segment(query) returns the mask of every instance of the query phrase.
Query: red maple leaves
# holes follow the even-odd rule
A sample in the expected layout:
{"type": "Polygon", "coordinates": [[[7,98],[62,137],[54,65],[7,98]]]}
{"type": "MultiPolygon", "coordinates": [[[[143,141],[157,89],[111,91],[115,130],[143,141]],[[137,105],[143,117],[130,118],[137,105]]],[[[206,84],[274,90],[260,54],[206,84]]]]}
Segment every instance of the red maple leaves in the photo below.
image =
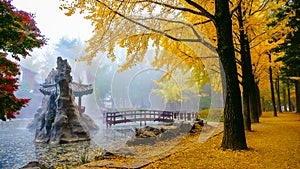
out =
{"type": "Polygon", "coordinates": [[[29,55],[29,52],[34,48],[43,46],[46,42],[46,40],[37,27],[34,19],[34,15],[24,11],[18,10],[12,5],[10,0],[0,0],[0,52],[0,73],[0,119],[4,120],[14,118],[21,108],[26,106],[30,99],[21,98],[17,98],[13,93],[18,90],[18,79],[16,76],[20,74],[19,70],[19,66],[16,62],[10,61],[7,57],[10,53],[12,57],[18,61],[20,60],[19,54],[24,58],[29,55]]]}

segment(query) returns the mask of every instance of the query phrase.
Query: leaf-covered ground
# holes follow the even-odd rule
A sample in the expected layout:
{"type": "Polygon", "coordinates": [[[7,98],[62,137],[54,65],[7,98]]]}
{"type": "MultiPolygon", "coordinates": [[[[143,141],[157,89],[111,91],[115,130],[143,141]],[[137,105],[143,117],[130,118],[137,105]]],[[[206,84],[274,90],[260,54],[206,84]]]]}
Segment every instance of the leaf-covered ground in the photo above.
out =
{"type": "Polygon", "coordinates": [[[293,113],[282,113],[278,114],[278,117],[273,117],[272,113],[268,112],[263,114],[260,120],[260,124],[252,124],[253,132],[246,132],[247,142],[249,150],[243,151],[231,151],[229,150],[223,151],[220,147],[223,134],[218,135],[201,144],[197,143],[193,146],[181,152],[173,154],[169,157],[153,163],[144,168],[244,168],[268,168],[272,169],[279,168],[277,169],[286,168],[300,168],[300,115],[293,113]]]}
{"type": "MultiPolygon", "coordinates": [[[[155,168],[192,168],[190,169],[199,168],[252,168],[268,168],[273,169],[280,168],[300,168],[300,115],[293,113],[282,113],[278,114],[278,117],[273,117],[273,113],[265,112],[260,119],[260,123],[252,125],[253,132],[246,132],[247,141],[249,150],[240,151],[222,150],[220,147],[223,134],[219,134],[203,142],[194,141],[200,136],[189,136],[176,145],[183,147],[182,150],[178,149],[177,152],[157,160],[157,158],[151,160],[155,161],[143,167],[149,169],[155,168]]],[[[155,148],[147,147],[140,147],[135,149],[140,150],[146,159],[148,153],[152,153],[155,148]]],[[[134,163],[138,162],[137,159],[129,158],[120,158],[118,162],[123,163],[134,163]]],[[[99,168],[96,161],[93,165],[78,167],[81,168],[99,168]]],[[[109,161],[101,161],[105,162],[109,164],[109,161]]],[[[163,147],[165,145],[158,145],[163,147]]]]}

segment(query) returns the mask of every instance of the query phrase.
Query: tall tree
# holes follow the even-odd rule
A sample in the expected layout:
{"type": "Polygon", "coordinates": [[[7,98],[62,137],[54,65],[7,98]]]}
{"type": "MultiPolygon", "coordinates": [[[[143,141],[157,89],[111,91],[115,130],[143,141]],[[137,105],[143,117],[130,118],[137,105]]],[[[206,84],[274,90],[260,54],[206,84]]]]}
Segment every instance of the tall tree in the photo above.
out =
{"type": "Polygon", "coordinates": [[[217,31],[218,46],[217,48],[224,70],[226,78],[226,101],[224,111],[224,136],[222,142],[222,147],[232,149],[247,149],[247,146],[245,137],[243,120],[241,100],[241,96],[237,74],[237,70],[234,51],[232,32],[232,23],[229,8],[228,1],[216,0],[215,3],[215,23],[217,31]]]}
{"type": "Polygon", "coordinates": [[[291,80],[287,79],[287,88],[288,92],[287,90],[288,97],[287,95],[288,99],[288,111],[291,112],[292,110],[291,98],[290,89],[290,81],[291,80]]]}
{"type": "MultiPolygon", "coordinates": [[[[251,131],[251,127],[250,110],[250,89],[254,87],[252,86],[251,88],[251,82],[252,71],[251,60],[250,51],[246,51],[248,50],[246,45],[247,41],[247,35],[245,34],[243,17],[242,6],[243,5],[239,4],[237,12],[237,16],[239,27],[239,31],[240,51],[241,57],[242,77],[242,83],[243,89],[242,93],[243,99],[243,111],[244,123],[245,129],[251,131]]],[[[254,79],[253,77],[253,81],[254,83],[254,79]]]]}
{"type": "Polygon", "coordinates": [[[277,118],[277,112],[275,98],[274,90],[273,77],[273,69],[271,65],[272,61],[272,58],[270,53],[269,56],[269,60],[270,64],[269,71],[270,87],[271,88],[272,104],[275,118],[276,116],[277,118]]]}
{"type": "Polygon", "coordinates": [[[283,102],[284,112],[287,112],[287,98],[286,89],[283,85],[282,90],[283,98],[283,102]]]}
{"type": "MultiPolygon", "coordinates": [[[[256,1],[250,0],[242,0],[237,9],[235,13],[233,13],[233,19],[234,35],[235,47],[238,54],[237,61],[238,65],[242,68],[238,70],[241,74],[241,82],[243,89],[242,93],[243,95],[243,103],[244,123],[247,130],[251,130],[251,122],[259,122],[259,117],[261,113],[261,105],[259,101],[260,93],[258,86],[259,80],[266,75],[261,73],[262,63],[263,59],[260,58],[265,55],[257,54],[256,48],[260,48],[259,52],[260,51],[265,50],[264,53],[278,44],[274,43],[265,47],[263,42],[269,41],[275,34],[273,33],[283,32],[286,30],[277,25],[277,27],[272,29],[268,29],[268,23],[273,21],[272,12],[282,5],[282,1],[264,0],[260,0],[256,1]],[[257,75],[254,78],[254,73],[257,75]],[[256,73],[257,70],[261,72],[256,73]]],[[[275,37],[282,38],[284,37],[277,36],[275,37]]]]}
{"type": "MultiPolygon", "coordinates": [[[[87,18],[92,19],[95,26],[95,36],[89,41],[90,47],[87,49],[90,50],[90,55],[86,58],[90,58],[99,51],[107,50],[111,59],[115,58],[113,51],[116,44],[127,48],[127,63],[123,64],[123,68],[127,68],[143,59],[145,51],[148,47],[149,40],[152,39],[156,48],[162,47],[166,50],[171,52],[183,60],[186,65],[190,65],[190,68],[194,66],[194,62],[202,58],[196,57],[199,53],[194,49],[189,47],[186,43],[190,44],[203,45],[205,49],[213,50],[214,46],[207,42],[197,30],[197,26],[208,23],[213,24],[216,33],[215,35],[217,42],[217,51],[219,56],[225,73],[226,85],[226,100],[224,114],[224,135],[222,143],[222,147],[226,149],[246,149],[247,145],[244,131],[240,90],[237,75],[237,70],[232,35],[232,24],[229,6],[229,1],[219,0],[211,1],[211,3],[203,2],[197,2],[189,0],[171,1],[117,1],[109,2],[101,0],[95,1],[80,1],[77,3],[68,3],[64,2],[63,8],[68,9],[70,14],[74,13],[77,8],[81,8],[81,12],[88,10],[90,14],[87,18]],[[178,17],[189,14],[189,18],[177,19],[178,17]],[[98,46],[104,42],[108,42],[107,46],[98,46]],[[202,22],[196,22],[200,20],[205,20],[202,22]],[[155,14],[154,11],[160,11],[155,14]]],[[[197,69],[202,67],[193,67],[197,69]]]]}
{"type": "Polygon", "coordinates": [[[33,15],[24,11],[18,10],[13,6],[11,5],[10,1],[4,0],[0,0],[0,50],[2,51],[0,54],[0,113],[0,119],[5,120],[8,118],[15,118],[14,114],[16,113],[29,102],[29,99],[18,98],[13,94],[18,88],[18,79],[16,76],[20,74],[18,64],[14,61],[8,60],[8,53],[17,61],[21,61],[19,55],[22,55],[24,59],[33,48],[40,47],[45,44],[46,41],[43,35],[41,35],[40,30],[36,26],[33,15]]]}
{"type": "Polygon", "coordinates": [[[295,85],[296,99],[296,110],[299,114],[300,112],[300,89],[299,91],[300,85],[299,86],[300,80],[300,47],[299,49],[300,43],[300,30],[299,32],[300,26],[300,2],[296,0],[292,1],[289,1],[281,10],[278,14],[278,20],[279,20],[284,16],[291,14],[293,14],[290,18],[289,22],[285,26],[293,28],[295,31],[292,33],[288,34],[287,38],[283,44],[278,48],[276,49],[280,52],[284,52],[284,56],[276,60],[278,61],[282,61],[283,64],[282,73],[293,81],[295,85]]]}
{"type": "Polygon", "coordinates": [[[275,82],[275,88],[277,96],[277,108],[278,112],[282,112],[281,108],[281,104],[280,89],[280,79],[278,75],[275,82]]]}

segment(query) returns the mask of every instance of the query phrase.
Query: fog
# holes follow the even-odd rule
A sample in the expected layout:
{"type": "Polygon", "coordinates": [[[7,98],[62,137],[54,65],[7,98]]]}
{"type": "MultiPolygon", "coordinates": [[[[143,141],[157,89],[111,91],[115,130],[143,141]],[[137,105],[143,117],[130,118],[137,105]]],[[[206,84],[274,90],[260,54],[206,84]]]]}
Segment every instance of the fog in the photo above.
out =
{"type": "MultiPolygon", "coordinates": [[[[106,53],[99,53],[97,57],[93,59],[90,65],[85,62],[75,62],[75,59],[84,54],[85,44],[79,39],[69,39],[64,37],[52,48],[48,47],[42,51],[35,51],[30,58],[25,59],[21,61],[21,66],[20,87],[16,94],[17,96],[31,99],[28,105],[21,110],[21,115],[17,118],[32,118],[40,106],[43,95],[39,91],[39,84],[43,83],[51,69],[56,68],[56,58],[60,55],[63,59],[67,59],[72,68],[71,74],[74,82],[93,85],[94,90],[92,94],[83,96],[82,100],[82,104],[86,109],[85,113],[100,121],[103,121],[102,111],[112,109],[116,110],[129,109],[142,109],[163,110],[178,111],[195,112],[212,107],[223,107],[222,92],[213,90],[214,86],[210,83],[206,83],[203,87],[199,88],[196,83],[192,85],[187,83],[187,80],[191,78],[192,71],[184,71],[178,70],[174,71],[169,80],[163,79],[159,84],[157,81],[170,70],[164,67],[158,69],[151,64],[153,62],[155,54],[154,50],[150,48],[142,62],[122,72],[118,71],[119,67],[124,61],[126,50],[117,48],[115,52],[117,56],[116,62],[112,62],[106,57],[106,53]],[[176,90],[177,100],[170,100],[166,94],[162,94],[166,83],[171,84],[174,89],[168,92],[171,93],[176,90]]],[[[169,57],[174,57],[172,53],[169,57]]]]}

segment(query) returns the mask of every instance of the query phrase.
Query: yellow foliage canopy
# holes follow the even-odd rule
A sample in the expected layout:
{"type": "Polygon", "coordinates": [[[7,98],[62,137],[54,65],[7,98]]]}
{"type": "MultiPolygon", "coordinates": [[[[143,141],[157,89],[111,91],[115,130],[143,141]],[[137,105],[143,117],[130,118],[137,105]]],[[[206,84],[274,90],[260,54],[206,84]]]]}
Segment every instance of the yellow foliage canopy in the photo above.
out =
{"type": "MultiPolygon", "coordinates": [[[[216,45],[210,43],[210,39],[215,39],[216,34],[211,21],[203,16],[199,11],[185,1],[169,1],[167,2],[159,0],[153,1],[122,1],[118,0],[114,1],[96,0],[78,0],[71,2],[62,1],[61,9],[66,10],[66,15],[71,15],[78,10],[81,13],[85,14],[85,18],[91,20],[95,28],[94,35],[88,42],[88,46],[86,50],[88,54],[77,59],[77,61],[86,61],[90,63],[95,56],[100,52],[107,52],[107,57],[116,60],[116,56],[114,52],[117,47],[127,48],[126,62],[120,66],[120,71],[127,69],[141,62],[144,58],[145,54],[149,47],[155,48],[156,55],[152,65],[159,69],[163,67],[167,69],[167,73],[161,78],[169,79],[176,69],[180,69],[184,73],[192,69],[192,76],[197,79],[199,85],[210,79],[212,83],[216,84],[215,90],[220,90],[220,68],[217,54],[214,47],[216,45]],[[207,24],[211,26],[204,27],[200,24],[207,24]],[[207,74],[210,78],[201,78],[207,74]]],[[[197,1],[197,3],[202,4],[207,8],[209,12],[214,12],[214,6],[213,1],[197,1]]]]}

